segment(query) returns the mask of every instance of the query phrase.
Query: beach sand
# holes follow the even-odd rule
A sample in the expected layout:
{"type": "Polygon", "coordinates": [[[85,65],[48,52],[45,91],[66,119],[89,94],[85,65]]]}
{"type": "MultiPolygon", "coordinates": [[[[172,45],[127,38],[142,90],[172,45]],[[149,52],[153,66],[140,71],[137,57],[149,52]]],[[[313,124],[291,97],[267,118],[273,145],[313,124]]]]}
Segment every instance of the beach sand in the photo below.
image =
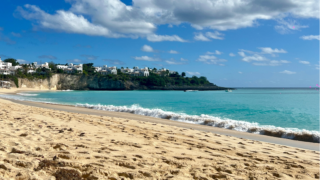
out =
{"type": "Polygon", "coordinates": [[[0,88],[0,94],[15,94],[21,92],[39,91],[57,91],[55,90],[51,90],[43,88],[42,89],[38,88],[12,88],[8,89],[4,88],[0,88]]]}
{"type": "Polygon", "coordinates": [[[252,140],[242,139],[240,138],[162,124],[122,118],[82,114],[48,109],[18,104],[7,100],[0,99],[0,179],[87,179],[196,179],[200,180],[215,179],[319,179],[319,152],[315,151],[252,140]]]}

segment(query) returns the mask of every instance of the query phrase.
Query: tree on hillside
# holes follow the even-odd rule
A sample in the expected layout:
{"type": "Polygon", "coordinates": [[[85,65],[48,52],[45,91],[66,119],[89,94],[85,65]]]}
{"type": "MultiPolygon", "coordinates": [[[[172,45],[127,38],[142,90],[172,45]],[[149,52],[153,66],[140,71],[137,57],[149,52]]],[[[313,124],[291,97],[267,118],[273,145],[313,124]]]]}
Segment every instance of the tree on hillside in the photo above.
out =
{"type": "Polygon", "coordinates": [[[199,85],[200,83],[200,82],[197,76],[192,76],[191,81],[190,80],[191,84],[195,85],[199,85]]]}
{"type": "Polygon", "coordinates": [[[52,60],[50,63],[49,61],[49,69],[50,67],[52,72],[56,72],[57,70],[57,66],[56,68],[57,63],[56,65],[52,60]]]}
{"type": "Polygon", "coordinates": [[[83,72],[85,72],[89,75],[91,75],[95,74],[95,68],[93,67],[93,63],[86,63],[88,64],[83,64],[83,72]]]}
{"type": "Polygon", "coordinates": [[[12,67],[13,66],[19,65],[19,63],[16,59],[10,58],[8,58],[4,60],[4,62],[8,62],[12,63],[12,67]]]}
{"type": "Polygon", "coordinates": [[[180,75],[176,72],[172,74],[170,74],[170,77],[180,77],[180,75]]]}
{"type": "Polygon", "coordinates": [[[22,67],[24,73],[27,74],[28,68],[29,70],[29,66],[27,64],[23,64],[22,67]]]}
{"type": "Polygon", "coordinates": [[[117,69],[117,75],[121,76],[123,73],[122,74],[121,69],[117,69]]]}
{"type": "Polygon", "coordinates": [[[184,73],[183,71],[181,74],[182,77],[185,77],[186,75],[185,71],[184,73]]]}

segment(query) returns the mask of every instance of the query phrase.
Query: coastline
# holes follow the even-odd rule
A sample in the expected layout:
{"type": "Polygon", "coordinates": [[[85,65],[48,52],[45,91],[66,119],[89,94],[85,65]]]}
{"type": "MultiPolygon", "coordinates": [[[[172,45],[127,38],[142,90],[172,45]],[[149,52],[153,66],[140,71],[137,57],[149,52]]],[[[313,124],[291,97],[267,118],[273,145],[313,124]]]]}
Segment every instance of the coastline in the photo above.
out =
{"type": "Polygon", "coordinates": [[[30,92],[30,91],[34,92],[49,91],[60,91],[58,90],[44,89],[28,88],[12,88],[10,89],[0,88],[0,94],[15,94],[23,92],[30,92]]]}
{"type": "MultiPolygon", "coordinates": [[[[178,127],[183,128],[187,128],[206,132],[210,132],[224,135],[253,140],[271,143],[300,148],[318,151],[320,151],[319,143],[301,141],[271,136],[238,131],[227,129],[210,126],[196,124],[157,118],[123,112],[102,111],[100,110],[90,109],[82,107],[76,107],[71,105],[53,104],[37,102],[25,101],[14,100],[10,99],[5,100],[24,105],[37,107],[49,109],[54,110],[63,111],[82,114],[91,115],[95,115],[112,117],[119,118],[126,118],[134,120],[138,120],[146,122],[157,123],[178,127]]],[[[47,90],[40,90],[29,88],[27,89],[22,89],[8,90],[8,92],[4,92],[0,90],[0,95],[1,93],[10,94],[14,94],[22,92],[33,91],[49,91],[47,90]]]]}
{"type": "Polygon", "coordinates": [[[235,137],[246,134],[253,137],[254,134],[246,133],[200,125],[179,122],[125,113],[101,111],[91,109],[23,101],[18,102],[0,99],[0,179],[60,179],[64,177],[70,179],[182,179],[306,179],[318,179],[320,175],[319,168],[319,151],[305,149],[307,143],[316,146],[317,144],[258,135],[257,138],[278,139],[278,144],[235,137]],[[281,145],[283,141],[294,143],[302,148],[281,145]]]}

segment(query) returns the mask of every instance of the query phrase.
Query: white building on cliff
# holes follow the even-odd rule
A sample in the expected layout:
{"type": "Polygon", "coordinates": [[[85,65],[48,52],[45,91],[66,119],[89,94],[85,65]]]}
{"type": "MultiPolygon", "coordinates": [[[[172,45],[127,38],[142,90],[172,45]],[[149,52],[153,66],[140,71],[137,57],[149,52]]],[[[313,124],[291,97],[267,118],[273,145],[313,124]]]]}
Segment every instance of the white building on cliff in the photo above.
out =
{"type": "Polygon", "coordinates": [[[69,65],[59,65],[55,66],[59,69],[61,69],[65,72],[68,73],[72,73],[76,71],[80,73],[83,73],[83,64],[75,65],[72,63],[67,64],[69,65]]]}
{"type": "Polygon", "coordinates": [[[15,74],[17,69],[21,68],[22,67],[18,65],[16,66],[12,66],[12,63],[10,62],[4,62],[1,60],[1,56],[0,58],[0,74],[5,75],[13,75],[15,74]]]}
{"type": "Polygon", "coordinates": [[[138,65],[137,67],[136,65],[133,69],[127,68],[122,68],[121,71],[123,73],[129,74],[133,76],[143,76],[148,77],[149,75],[149,68],[147,67],[139,69],[138,65]]]}
{"type": "Polygon", "coordinates": [[[106,66],[108,65],[104,65],[101,67],[95,67],[95,71],[103,75],[112,74],[117,75],[117,68],[116,66],[110,67],[106,66]]]}

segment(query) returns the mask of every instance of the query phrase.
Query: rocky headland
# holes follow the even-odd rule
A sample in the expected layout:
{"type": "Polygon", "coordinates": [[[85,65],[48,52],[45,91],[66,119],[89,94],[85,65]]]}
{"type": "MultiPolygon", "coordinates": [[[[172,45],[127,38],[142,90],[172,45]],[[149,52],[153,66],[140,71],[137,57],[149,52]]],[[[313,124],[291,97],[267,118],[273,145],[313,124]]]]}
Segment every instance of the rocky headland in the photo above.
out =
{"type": "MultiPolygon", "coordinates": [[[[142,85],[136,81],[131,81],[111,80],[103,77],[79,75],[55,74],[51,77],[46,79],[34,79],[32,80],[24,78],[18,78],[18,87],[21,88],[50,89],[48,90],[65,90],[69,89],[74,90],[197,90],[201,91],[210,90],[224,90],[230,88],[221,87],[211,84],[202,85],[194,86],[183,85],[179,86],[172,85],[158,86],[150,86],[142,85]]],[[[15,82],[11,82],[12,87],[16,87],[15,82]]]]}

